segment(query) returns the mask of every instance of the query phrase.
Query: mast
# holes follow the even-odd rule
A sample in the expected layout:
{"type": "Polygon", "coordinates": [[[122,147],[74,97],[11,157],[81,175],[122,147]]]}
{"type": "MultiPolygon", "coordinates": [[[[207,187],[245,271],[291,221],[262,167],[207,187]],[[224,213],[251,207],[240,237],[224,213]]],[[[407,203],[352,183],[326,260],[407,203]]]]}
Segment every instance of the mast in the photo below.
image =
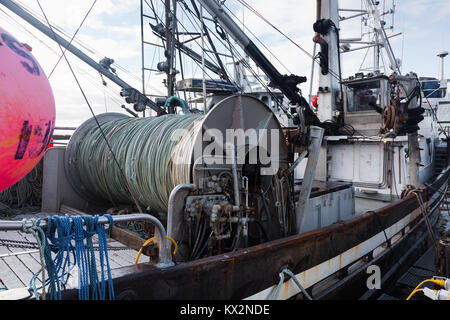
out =
{"type": "MultiPolygon", "coordinates": [[[[168,68],[166,72],[167,74],[167,87],[168,97],[171,97],[175,95],[175,70],[174,66],[175,62],[175,43],[176,21],[176,12],[177,4],[176,0],[165,0],[165,13],[166,35],[166,49],[165,54],[167,61],[168,68]]],[[[169,113],[174,113],[174,107],[170,106],[169,109],[169,113]]]]}
{"type": "Polygon", "coordinates": [[[322,66],[322,71],[319,75],[318,110],[318,116],[321,121],[335,120],[336,116],[336,101],[341,89],[340,82],[340,60],[339,47],[337,35],[337,30],[339,27],[338,2],[334,0],[317,0],[317,21],[329,19],[334,23],[335,28],[329,29],[327,33],[322,35],[318,33],[315,34],[313,41],[320,44],[322,52],[321,51],[321,56],[328,57],[327,61],[328,67],[327,72],[322,66]],[[335,76],[339,74],[339,78],[335,76]]]}
{"type": "MultiPolygon", "coordinates": [[[[372,0],[366,0],[367,7],[369,12],[372,16],[374,20],[374,25],[376,33],[376,37],[377,41],[375,48],[376,52],[375,51],[375,56],[379,56],[379,40],[381,40],[381,45],[384,47],[389,59],[391,67],[393,71],[400,75],[401,73],[399,64],[395,56],[382,22],[380,14],[377,7],[372,0]]],[[[375,68],[378,64],[378,71],[379,69],[379,58],[376,58],[376,62],[375,68]]]]}
{"type": "Polygon", "coordinates": [[[401,35],[403,33],[398,33],[387,35],[386,30],[394,30],[394,24],[395,4],[393,0],[392,8],[382,12],[379,11],[378,4],[370,0],[365,0],[365,8],[357,9],[339,8],[338,12],[351,13],[352,15],[345,17],[343,16],[338,19],[341,21],[345,21],[361,17],[362,22],[367,28],[366,32],[362,32],[360,38],[340,39],[342,53],[345,53],[364,49],[373,50],[373,61],[372,66],[363,71],[371,71],[376,74],[382,72],[380,62],[382,59],[385,70],[388,66],[384,65],[382,50],[384,47],[388,55],[391,67],[397,74],[401,73],[400,68],[401,66],[399,60],[395,59],[395,56],[388,40],[391,38],[401,35]],[[392,26],[386,27],[386,15],[392,15],[392,26]],[[365,35],[369,36],[369,40],[363,41],[362,39],[365,35]],[[361,45],[357,47],[349,47],[354,44],[361,45]],[[374,22],[368,25],[369,20],[374,22]]]}
{"type": "MultiPolygon", "coordinates": [[[[144,67],[145,61],[145,56],[144,37],[144,21],[143,2],[145,0],[140,0],[140,14],[141,20],[140,18],[141,28],[141,60],[142,68],[141,72],[142,80],[142,93],[145,97],[145,71],[144,67]]],[[[143,112],[143,117],[145,117],[145,109],[143,112]]]]}
{"type": "Polygon", "coordinates": [[[445,74],[445,70],[444,65],[445,67],[444,60],[445,62],[445,57],[448,56],[449,52],[448,51],[444,51],[442,52],[441,52],[437,55],[440,59],[440,75],[439,75],[441,83],[445,81],[446,83],[445,74]]]}

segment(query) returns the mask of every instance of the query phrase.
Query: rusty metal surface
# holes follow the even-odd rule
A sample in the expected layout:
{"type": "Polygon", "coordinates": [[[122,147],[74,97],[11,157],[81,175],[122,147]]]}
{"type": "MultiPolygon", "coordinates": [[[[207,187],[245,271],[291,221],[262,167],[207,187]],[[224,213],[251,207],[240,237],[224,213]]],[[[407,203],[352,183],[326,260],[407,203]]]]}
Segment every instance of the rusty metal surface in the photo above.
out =
{"type": "Polygon", "coordinates": [[[446,236],[448,237],[442,237],[439,242],[438,245],[436,252],[435,261],[435,275],[436,275],[441,277],[450,278],[450,236],[446,236]]]}
{"type": "MultiPolygon", "coordinates": [[[[158,268],[149,264],[143,264],[114,270],[116,296],[120,297],[122,293],[128,297],[133,297],[139,299],[240,299],[245,298],[276,284],[280,268],[288,264],[291,271],[296,274],[314,267],[354,247],[358,250],[357,244],[364,242],[400,220],[417,208],[418,204],[414,195],[410,195],[405,198],[378,210],[366,213],[347,222],[266,243],[230,253],[181,264],[166,268],[158,268]]],[[[450,171],[448,167],[444,173],[430,186],[423,192],[424,201],[428,201],[431,197],[448,179],[450,171]]],[[[64,298],[76,298],[76,292],[64,292],[64,298]]]]}

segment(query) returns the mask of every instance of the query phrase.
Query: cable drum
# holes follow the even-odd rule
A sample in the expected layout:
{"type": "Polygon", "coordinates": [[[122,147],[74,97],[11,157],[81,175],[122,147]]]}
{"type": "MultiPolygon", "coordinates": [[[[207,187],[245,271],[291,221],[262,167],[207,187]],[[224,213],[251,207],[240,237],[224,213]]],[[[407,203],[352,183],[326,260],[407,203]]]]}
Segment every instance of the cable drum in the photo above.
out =
{"type": "MultiPolygon", "coordinates": [[[[215,156],[220,156],[220,150],[211,150],[213,142],[223,146],[227,143],[228,130],[235,134],[239,130],[250,133],[259,129],[267,132],[265,140],[261,138],[261,142],[268,142],[259,149],[270,150],[270,163],[264,163],[264,167],[273,166],[285,171],[288,163],[288,152],[285,138],[278,120],[271,109],[255,97],[244,95],[234,95],[222,100],[209,110],[206,115],[166,115],[158,117],[140,118],[133,118],[121,113],[104,113],[86,121],[73,133],[65,152],[65,173],[74,191],[87,202],[98,207],[115,206],[122,204],[136,204],[140,207],[163,213],[167,212],[169,195],[176,186],[182,184],[190,184],[199,185],[201,180],[212,172],[199,169],[206,164],[196,161],[214,151],[215,156]]],[[[245,157],[237,157],[238,167],[244,165],[245,157]]]]}
{"type": "Polygon", "coordinates": [[[124,118],[111,120],[101,123],[100,127],[94,126],[86,132],[77,149],[76,160],[76,167],[79,178],[85,188],[97,196],[115,205],[122,204],[132,204],[135,198],[139,205],[146,207],[153,211],[166,212],[169,194],[176,185],[191,182],[190,171],[191,160],[194,144],[189,142],[200,132],[203,117],[198,115],[166,115],[161,117],[149,118],[124,118]],[[115,158],[121,167],[117,165],[115,158]]]}

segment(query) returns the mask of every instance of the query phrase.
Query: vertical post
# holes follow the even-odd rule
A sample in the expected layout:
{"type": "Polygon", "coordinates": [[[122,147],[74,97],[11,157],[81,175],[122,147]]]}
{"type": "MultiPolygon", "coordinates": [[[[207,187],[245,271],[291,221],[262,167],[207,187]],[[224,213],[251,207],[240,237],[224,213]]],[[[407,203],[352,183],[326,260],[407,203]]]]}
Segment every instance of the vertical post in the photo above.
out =
{"type": "MultiPolygon", "coordinates": [[[[165,14],[166,36],[166,49],[165,56],[167,60],[168,65],[167,78],[167,93],[168,97],[174,96],[174,56],[175,44],[173,32],[175,31],[174,27],[175,19],[174,12],[172,12],[172,8],[171,1],[173,0],[165,0],[165,14]]],[[[174,113],[174,107],[169,107],[169,113],[174,113]]]]}
{"type": "Polygon", "coordinates": [[[437,56],[441,59],[440,64],[440,91],[443,90],[445,90],[447,87],[447,81],[445,78],[445,74],[444,61],[446,56],[448,56],[449,52],[447,51],[442,51],[444,52],[440,52],[437,56]]]}
{"type": "MultiPolygon", "coordinates": [[[[202,83],[203,97],[203,105],[204,103],[203,110],[205,115],[206,113],[206,92],[205,73],[205,57],[204,38],[204,29],[202,26],[201,30],[201,34],[202,54],[202,63],[203,79],[202,83]]],[[[203,8],[204,7],[200,6],[200,18],[203,26],[203,8]]]]}
{"type": "MultiPolygon", "coordinates": [[[[141,72],[142,76],[142,94],[145,95],[145,57],[144,38],[144,19],[143,4],[143,0],[140,0],[140,4],[141,24],[141,60],[142,68],[141,72]]],[[[145,109],[143,112],[143,117],[145,117],[145,109]]]]}
{"type": "MultiPolygon", "coordinates": [[[[319,72],[319,82],[318,103],[319,107],[317,115],[321,121],[334,120],[336,116],[335,112],[336,110],[336,97],[341,90],[341,86],[338,79],[331,74],[339,74],[339,47],[337,39],[337,34],[333,29],[328,34],[322,37],[328,45],[329,69],[330,71],[325,75],[319,72]]],[[[316,19],[329,19],[333,21],[337,28],[339,28],[338,1],[333,0],[322,0],[317,5],[317,12],[321,14],[316,19]]]]}
{"type": "Polygon", "coordinates": [[[376,73],[380,71],[380,50],[379,35],[377,30],[375,30],[375,41],[376,45],[374,47],[374,72],[376,73]]]}
{"type": "MultiPolygon", "coordinates": [[[[312,92],[313,88],[314,77],[315,67],[315,61],[313,58],[312,62],[311,73],[310,82],[309,99],[309,104],[312,105],[313,96],[312,92]]],[[[317,43],[314,43],[313,52],[313,57],[317,56],[316,55],[317,47],[317,43]]]]}
{"type": "Polygon", "coordinates": [[[319,127],[314,126],[310,126],[310,136],[311,142],[308,149],[309,153],[307,163],[298,201],[298,207],[296,211],[296,230],[297,234],[301,233],[304,225],[307,212],[306,211],[308,204],[312,186],[319,157],[320,150],[323,138],[324,133],[324,129],[319,127]]]}
{"type": "Polygon", "coordinates": [[[417,187],[418,186],[420,182],[419,177],[419,167],[421,159],[420,158],[420,154],[418,138],[419,137],[417,132],[410,134],[408,134],[408,139],[409,161],[409,165],[410,179],[409,184],[410,184],[417,187]]]}

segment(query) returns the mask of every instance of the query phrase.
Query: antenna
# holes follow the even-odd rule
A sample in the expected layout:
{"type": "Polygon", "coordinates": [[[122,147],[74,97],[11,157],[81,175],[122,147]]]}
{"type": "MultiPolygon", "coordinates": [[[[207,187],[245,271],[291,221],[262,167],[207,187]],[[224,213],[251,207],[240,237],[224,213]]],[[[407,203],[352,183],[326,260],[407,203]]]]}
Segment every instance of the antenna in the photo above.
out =
{"type": "Polygon", "coordinates": [[[443,52],[439,52],[437,56],[441,59],[440,66],[440,78],[441,82],[444,81],[445,81],[445,74],[444,63],[445,57],[449,55],[449,52],[447,51],[441,51],[443,52]]]}

